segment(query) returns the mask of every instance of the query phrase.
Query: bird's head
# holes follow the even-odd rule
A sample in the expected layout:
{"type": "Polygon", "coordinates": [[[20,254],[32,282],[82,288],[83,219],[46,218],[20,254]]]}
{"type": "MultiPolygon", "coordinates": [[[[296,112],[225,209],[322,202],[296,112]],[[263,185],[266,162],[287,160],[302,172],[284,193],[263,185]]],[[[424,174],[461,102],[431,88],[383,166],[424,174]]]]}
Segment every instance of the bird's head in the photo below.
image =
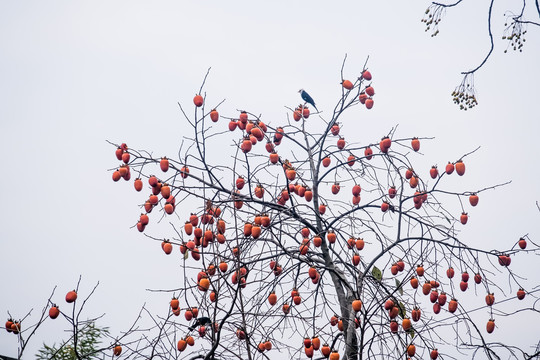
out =
{"type": "Polygon", "coordinates": [[[303,89],[301,89],[297,92],[300,93],[301,93],[305,90],[303,89]]]}

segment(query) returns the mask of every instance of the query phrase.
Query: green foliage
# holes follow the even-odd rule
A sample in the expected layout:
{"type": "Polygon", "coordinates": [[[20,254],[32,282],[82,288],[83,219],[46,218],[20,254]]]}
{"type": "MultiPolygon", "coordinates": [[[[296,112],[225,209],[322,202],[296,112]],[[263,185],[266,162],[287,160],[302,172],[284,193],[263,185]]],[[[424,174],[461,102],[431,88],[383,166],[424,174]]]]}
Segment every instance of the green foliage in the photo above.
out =
{"type": "Polygon", "coordinates": [[[64,341],[58,346],[54,344],[51,346],[44,344],[42,349],[39,350],[39,354],[36,355],[36,359],[43,360],[47,359],[62,360],[85,359],[83,360],[100,359],[99,346],[102,337],[107,335],[109,332],[107,327],[102,328],[96,327],[95,322],[91,321],[83,324],[77,332],[76,347],[75,344],[75,337],[72,335],[68,340],[64,341]]]}
{"type": "Polygon", "coordinates": [[[380,269],[375,266],[373,266],[372,270],[372,274],[375,279],[379,281],[382,281],[382,273],[380,269]]]}

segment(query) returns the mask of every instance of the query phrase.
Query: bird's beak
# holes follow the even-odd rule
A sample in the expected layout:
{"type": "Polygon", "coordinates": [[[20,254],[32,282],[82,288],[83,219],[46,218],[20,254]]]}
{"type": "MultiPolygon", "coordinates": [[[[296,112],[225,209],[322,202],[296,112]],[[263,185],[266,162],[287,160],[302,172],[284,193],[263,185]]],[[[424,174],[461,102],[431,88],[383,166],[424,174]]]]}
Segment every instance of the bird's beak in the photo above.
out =
{"type": "Polygon", "coordinates": [[[300,93],[302,92],[302,89],[301,89],[297,92],[300,93]]]}

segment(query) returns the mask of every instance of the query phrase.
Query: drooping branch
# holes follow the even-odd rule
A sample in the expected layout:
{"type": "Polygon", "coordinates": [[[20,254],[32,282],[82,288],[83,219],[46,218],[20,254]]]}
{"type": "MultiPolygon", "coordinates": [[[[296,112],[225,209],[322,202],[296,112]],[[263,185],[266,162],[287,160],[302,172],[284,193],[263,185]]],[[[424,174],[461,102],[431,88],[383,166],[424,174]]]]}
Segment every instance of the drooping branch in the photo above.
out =
{"type": "MultiPolygon", "coordinates": [[[[459,106],[461,110],[467,110],[478,104],[475,95],[473,75],[477,71],[484,66],[493,53],[495,46],[492,25],[493,8],[495,0],[491,0],[487,12],[487,27],[490,44],[489,50],[482,60],[477,66],[470,70],[461,72],[463,79],[460,85],[452,92],[453,102],[459,106]]],[[[509,48],[521,52],[525,41],[524,36],[527,32],[525,26],[531,24],[531,25],[540,26],[540,22],[524,19],[524,15],[526,7],[526,0],[523,0],[521,11],[518,15],[512,13],[506,14],[507,20],[503,34],[502,39],[508,41],[507,49],[503,51],[506,53],[509,48]]],[[[450,4],[446,4],[438,2],[432,2],[426,11],[424,16],[421,21],[426,24],[426,32],[432,30],[432,37],[436,36],[439,32],[439,24],[445,14],[446,8],[451,8],[460,4],[462,0],[450,4]]],[[[536,9],[540,18],[540,10],[539,1],[535,0],[536,9]]]]}

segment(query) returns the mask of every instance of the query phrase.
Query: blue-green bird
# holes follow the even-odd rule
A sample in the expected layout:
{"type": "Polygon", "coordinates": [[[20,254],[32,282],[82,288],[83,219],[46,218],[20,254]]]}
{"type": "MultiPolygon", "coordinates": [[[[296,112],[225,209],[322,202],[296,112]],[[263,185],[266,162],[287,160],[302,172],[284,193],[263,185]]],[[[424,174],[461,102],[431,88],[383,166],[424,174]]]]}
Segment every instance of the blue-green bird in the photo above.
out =
{"type": "Polygon", "coordinates": [[[318,113],[318,110],[313,99],[304,89],[300,89],[298,92],[300,93],[303,100],[308,103],[312,105],[317,111],[318,113]]]}

